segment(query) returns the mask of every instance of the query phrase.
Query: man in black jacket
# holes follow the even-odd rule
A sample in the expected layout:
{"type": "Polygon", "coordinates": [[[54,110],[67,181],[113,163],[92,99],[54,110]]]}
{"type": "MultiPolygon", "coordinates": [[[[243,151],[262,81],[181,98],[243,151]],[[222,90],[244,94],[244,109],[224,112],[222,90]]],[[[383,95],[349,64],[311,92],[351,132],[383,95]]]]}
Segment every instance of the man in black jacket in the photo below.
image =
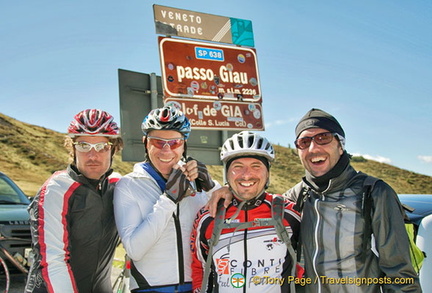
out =
{"type": "Polygon", "coordinates": [[[310,109],[299,122],[295,129],[296,138],[295,143],[301,163],[305,169],[305,175],[302,181],[286,192],[286,196],[297,203],[297,209],[302,212],[301,239],[307,278],[315,281],[305,287],[306,292],[380,292],[381,288],[385,292],[421,292],[418,278],[411,263],[408,239],[403,220],[403,210],[395,192],[390,186],[381,180],[377,181],[371,193],[372,205],[369,224],[363,214],[365,201],[363,197],[363,187],[366,174],[356,171],[350,164],[350,156],[345,149],[345,133],[338,121],[331,115],[319,109],[310,109]]]}
{"type": "Polygon", "coordinates": [[[64,146],[70,151],[72,162],[66,170],[55,172],[44,184],[40,189],[29,207],[31,229],[32,235],[33,260],[28,277],[25,292],[86,292],[99,293],[112,292],[110,279],[113,255],[119,240],[114,220],[113,203],[113,193],[114,187],[120,176],[112,172],[111,165],[114,154],[121,149],[123,144],[119,130],[111,115],[104,111],[96,109],[88,109],[77,114],[70,124],[64,146]]]}

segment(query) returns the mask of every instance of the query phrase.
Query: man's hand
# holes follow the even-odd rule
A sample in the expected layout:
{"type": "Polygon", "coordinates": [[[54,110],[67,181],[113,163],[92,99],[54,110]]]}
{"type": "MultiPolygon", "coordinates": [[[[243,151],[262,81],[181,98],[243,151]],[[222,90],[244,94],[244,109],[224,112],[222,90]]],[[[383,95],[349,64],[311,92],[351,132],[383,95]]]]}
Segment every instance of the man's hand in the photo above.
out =
{"type": "Polygon", "coordinates": [[[167,180],[165,192],[168,198],[169,198],[176,203],[180,201],[185,197],[190,195],[193,191],[189,181],[183,171],[179,168],[173,168],[167,180]]]}
{"type": "Polygon", "coordinates": [[[233,197],[231,190],[226,186],[223,186],[212,193],[211,197],[205,207],[205,208],[209,210],[210,216],[214,218],[216,216],[217,210],[217,206],[220,199],[224,198],[224,207],[227,208],[231,202],[233,197]]]}
{"type": "Polygon", "coordinates": [[[188,157],[187,162],[182,164],[180,168],[181,168],[183,172],[191,182],[195,180],[196,187],[198,191],[208,191],[214,187],[215,185],[205,165],[202,163],[196,160],[191,157],[188,157]]]}
{"type": "Polygon", "coordinates": [[[211,190],[215,185],[206,167],[202,162],[196,161],[197,163],[198,172],[198,176],[195,181],[197,188],[198,191],[203,191],[201,190],[207,191],[211,190]]]}
{"type": "Polygon", "coordinates": [[[183,173],[191,183],[192,182],[197,178],[198,178],[198,166],[197,161],[189,157],[187,160],[187,162],[181,161],[178,164],[183,173]]]}

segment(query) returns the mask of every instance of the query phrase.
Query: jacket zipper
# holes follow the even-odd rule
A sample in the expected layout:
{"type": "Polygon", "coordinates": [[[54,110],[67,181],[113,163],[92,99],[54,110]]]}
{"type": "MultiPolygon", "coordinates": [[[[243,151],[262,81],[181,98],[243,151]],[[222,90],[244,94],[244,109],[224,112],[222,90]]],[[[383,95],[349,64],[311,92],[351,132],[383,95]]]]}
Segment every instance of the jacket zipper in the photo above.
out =
{"type": "Polygon", "coordinates": [[[182,235],[181,231],[180,220],[179,221],[180,215],[179,204],[177,204],[177,216],[174,212],[173,215],[177,238],[177,251],[178,255],[179,273],[179,285],[184,284],[184,265],[183,250],[182,235]]]}
{"type": "Polygon", "coordinates": [[[318,233],[319,233],[318,229],[320,225],[321,219],[319,216],[318,209],[319,198],[318,198],[314,200],[314,211],[316,214],[317,221],[315,226],[314,229],[314,239],[315,245],[313,259],[313,269],[317,280],[316,281],[317,286],[318,284],[318,288],[317,292],[320,293],[322,289],[321,288],[321,279],[318,273],[316,264],[317,260],[319,247],[318,238],[318,233]]]}
{"type": "MultiPolygon", "coordinates": [[[[247,280],[247,261],[248,257],[247,244],[247,234],[248,232],[247,227],[244,232],[244,237],[243,241],[244,247],[244,263],[243,268],[244,272],[245,280],[247,280]]],[[[248,222],[248,210],[245,210],[245,222],[248,222]]],[[[243,292],[246,293],[246,287],[248,286],[243,286],[243,292]]]]}
{"type": "MultiPolygon", "coordinates": [[[[343,207],[339,206],[337,206],[336,221],[336,229],[335,240],[336,252],[337,260],[341,260],[341,256],[340,251],[341,253],[340,244],[340,233],[341,221],[343,216],[342,211],[343,207]]],[[[343,275],[341,265],[339,261],[338,268],[338,275],[341,279],[343,275]]]]}

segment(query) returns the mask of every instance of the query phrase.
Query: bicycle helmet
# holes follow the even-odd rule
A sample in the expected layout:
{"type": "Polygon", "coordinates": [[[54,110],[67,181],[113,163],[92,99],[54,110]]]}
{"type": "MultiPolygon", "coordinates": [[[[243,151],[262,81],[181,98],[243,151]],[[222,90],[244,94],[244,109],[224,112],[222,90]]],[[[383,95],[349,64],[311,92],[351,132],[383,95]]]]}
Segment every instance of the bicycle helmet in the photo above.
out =
{"type": "Polygon", "coordinates": [[[266,158],[271,163],[274,159],[275,155],[273,147],[267,139],[249,131],[242,131],[241,133],[235,134],[230,138],[226,140],[221,149],[220,158],[225,164],[232,159],[236,157],[245,156],[260,156],[266,158]]]}
{"type": "Polygon", "coordinates": [[[103,136],[107,137],[114,138],[120,137],[120,131],[112,115],[104,111],[97,109],[88,109],[82,111],[75,115],[68,128],[67,132],[70,137],[83,136],[103,136]]]}
{"type": "Polygon", "coordinates": [[[178,109],[172,106],[164,106],[164,107],[152,110],[144,119],[141,126],[142,132],[146,135],[153,130],[174,130],[179,132],[183,134],[185,139],[188,139],[191,130],[191,126],[189,121],[185,115],[178,109]]]}

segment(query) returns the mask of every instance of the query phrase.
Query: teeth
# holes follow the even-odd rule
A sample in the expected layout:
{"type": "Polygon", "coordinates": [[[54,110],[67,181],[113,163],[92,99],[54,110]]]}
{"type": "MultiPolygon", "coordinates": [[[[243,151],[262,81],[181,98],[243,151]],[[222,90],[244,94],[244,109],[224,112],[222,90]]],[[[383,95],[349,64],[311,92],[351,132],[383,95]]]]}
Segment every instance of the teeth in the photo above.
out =
{"type": "Polygon", "coordinates": [[[312,158],[311,161],[311,162],[316,163],[322,161],[323,161],[326,159],[322,157],[314,157],[316,158],[312,158]]]}
{"type": "Polygon", "coordinates": [[[169,162],[173,159],[161,159],[160,157],[160,161],[165,162],[169,162]]]}
{"type": "Polygon", "coordinates": [[[249,187],[253,185],[255,183],[250,182],[250,183],[241,182],[243,183],[238,183],[242,186],[249,187]]]}

